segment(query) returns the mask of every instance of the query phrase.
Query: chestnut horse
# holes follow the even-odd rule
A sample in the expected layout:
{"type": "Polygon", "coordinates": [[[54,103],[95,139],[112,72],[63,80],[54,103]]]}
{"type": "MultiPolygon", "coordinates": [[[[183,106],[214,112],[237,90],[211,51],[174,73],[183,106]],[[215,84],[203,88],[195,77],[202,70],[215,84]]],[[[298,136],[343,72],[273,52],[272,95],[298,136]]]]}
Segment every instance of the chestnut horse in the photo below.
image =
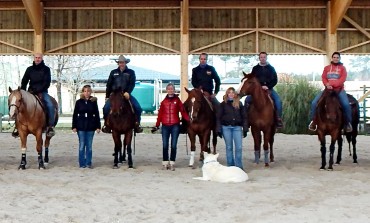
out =
{"type": "Polygon", "coordinates": [[[322,94],[317,104],[315,116],[314,121],[317,125],[317,130],[318,138],[320,142],[321,146],[321,156],[322,162],[320,170],[326,170],[326,142],[325,135],[331,135],[331,140],[329,148],[330,151],[329,156],[329,163],[328,170],[333,170],[335,146],[336,141],[338,140],[339,151],[343,150],[342,149],[342,142],[341,131],[344,126],[344,117],[339,100],[337,93],[333,90],[325,89],[322,94]]]}
{"type": "MultiPolygon", "coordinates": [[[[357,149],[356,147],[358,131],[359,119],[359,104],[357,100],[351,95],[347,94],[351,107],[352,113],[352,125],[353,131],[351,132],[345,132],[344,130],[344,135],[346,138],[348,142],[349,152],[350,156],[352,156],[351,148],[351,144],[352,144],[353,154],[353,163],[358,163],[357,160],[357,149]]],[[[338,149],[337,160],[335,164],[339,165],[342,159],[342,144],[343,140],[341,136],[338,140],[338,149]]]]}
{"type": "Polygon", "coordinates": [[[254,163],[259,164],[261,149],[262,137],[261,132],[263,132],[263,140],[264,158],[265,166],[269,167],[269,161],[268,156],[270,152],[270,162],[274,162],[273,146],[274,140],[274,136],[276,131],[276,127],[274,111],[274,105],[271,97],[269,96],[268,91],[262,89],[262,87],[260,83],[254,74],[247,74],[243,72],[244,76],[241,84],[238,90],[240,98],[246,95],[252,95],[252,102],[248,109],[246,117],[251,128],[252,135],[254,140],[254,148],[255,158],[254,163]]]}
{"type": "MultiPolygon", "coordinates": [[[[44,107],[36,96],[26,91],[20,89],[19,86],[17,90],[13,90],[9,87],[10,94],[8,100],[9,112],[9,116],[11,119],[15,119],[15,123],[17,127],[19,134],[21,142],[22,157],[19,169],[26,169],[27,159],[26,161],[27,140],[27,136],[32,133],[36,138],[36,149],[38,153],[38,159],[39,169],[45,169],[45,164],[49,162],[48,150],[50,143],[51,137],[46,135],[45,141],[43,142],[42,133],[46,130],[47,124],[47,118],[43,108],[44,107]],[[43,150],[42,147],[44,143],[45,150],[45,156],[43,161],[42,154],[43,150]]],[[[58,106],[54,98],[52,96],[51,98],[55,108],[55,120],[54,127],[57,123],[58,119],[58,106]]]]}
{"type": "Polygon", "coordinates": [[[190,121],[188,128],[188,133],[191,144],[191,154],[189,164],[191,168],[194,164],[194,159],[196,147],[195,145],[196,139],[196,135],[198,135],[201,147],[200,161],[203,161],[204,157],[203,153],[205,152],[210,153],[210,149],[208,145],[210,141],[211,132],[213,132],[213,138],[212,142],[213,146],[213,153],[216,154],[217,137],[216,134],[216,115],[212,107],[211,103],[205,97],[200,89],[195,89],[189,90],[185,87],[188,94],[188,99],[184,102],[184,106],[189,115],[190,121]]]}
{"type": "Polygon", "coordinates": [[[120,91],[112,93],[109,98],[111,106],[110,108],[110,112],[107,118],[108,124],[112,131],[112,136],[115,144],[114,149],[114,163],[113,168],[118,168],[118,163],[122,163],[125,159],[127,149],[128,160],[128,164],[129,168],[133,168],[132,154],[132,150],[131,145],[133,135],[133,131],[135,124],[135,117],[134,112],[129,100],[125,99],[120,91]],[[124,134],[123,147],[123,155],[122,152],[122,147],[121,134],[124,134]]]}

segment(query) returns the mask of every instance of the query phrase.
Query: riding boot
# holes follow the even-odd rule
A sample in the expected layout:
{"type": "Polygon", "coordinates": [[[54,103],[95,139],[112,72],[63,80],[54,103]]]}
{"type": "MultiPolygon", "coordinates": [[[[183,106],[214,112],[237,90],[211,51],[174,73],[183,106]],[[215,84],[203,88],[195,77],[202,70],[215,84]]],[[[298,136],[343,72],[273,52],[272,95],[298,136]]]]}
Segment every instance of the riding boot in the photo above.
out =
{"type": "Polygon", "coordinates": [[[350,122],[348,122],[345,127],[345,131],[348,132],[352,132],[353,130],[352,126],[350,122]]]}
{"type": "Polygon", "coordinates": [[[14,128],[13,133],[12,131],[12,136],[15,138],[19,137],[19,133],[17,129],[18,128],[14,128]]]}
{"type": "Polygon", "coordinates": [[[104,120],[104,124],[101,130],[102,130],[103,133],[111,133],[111,130],[109,126],[108,127],[108,122],[106,118],[104,120]]]}
{"type": "Polygon", "coordinates": [[[47,128],[46,135],[49,137],[53,137],[55,135],[55,131],[53,127],[54,126],[50,126],[47,128]]]}
{"type": "Polygon", "coordinates": [[[283,128],[283,122],[281,118],[282,117],[277,116],[276,119],[276,127],[279,128],[283,128]]]}
{"type": "Polygon", "coordinates": [[[316,123],[312,120],[309,125],[308,128],[308,129],[312,131],[316,131],[317,129],[316,123]]]}
{"type": "Polygon", "coordinates": [[[139,120],[137,116],[135,115],[136,116],[136,120],[134,129],[135,133],[142,133],[143,132],[143,128],[140,126],[140,122],[137,120],[139,120]]]}

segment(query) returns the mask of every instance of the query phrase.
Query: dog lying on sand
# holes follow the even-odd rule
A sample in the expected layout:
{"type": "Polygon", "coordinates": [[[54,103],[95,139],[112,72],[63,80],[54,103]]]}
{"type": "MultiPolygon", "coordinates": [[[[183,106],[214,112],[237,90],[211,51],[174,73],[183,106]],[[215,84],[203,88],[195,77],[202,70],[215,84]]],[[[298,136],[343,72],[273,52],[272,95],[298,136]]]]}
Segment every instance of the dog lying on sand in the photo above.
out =
{"type": "Polygon", "coordinates": [[[212,154],[204,153],[204,157],[202,171],[203,176],[201,177],[194,177],[193,179],[208,181],[212,181],[225,183],[234,182],[243,182],[248,180],[248,175],[243,170],[238,167],[232,166],[229,167],[221,165],[217,160],[219,154],[212,154]]]}

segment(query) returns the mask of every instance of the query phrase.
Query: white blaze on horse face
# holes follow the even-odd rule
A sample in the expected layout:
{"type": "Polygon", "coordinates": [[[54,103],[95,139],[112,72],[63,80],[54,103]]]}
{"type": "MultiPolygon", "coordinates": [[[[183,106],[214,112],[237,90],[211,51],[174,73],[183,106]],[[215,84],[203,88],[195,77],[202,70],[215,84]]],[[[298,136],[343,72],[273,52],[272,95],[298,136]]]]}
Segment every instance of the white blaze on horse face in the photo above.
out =
{"type": "Polygon", "coordinates": [[[9,107],[10,106],[9,114],[9,115],[12,119],[15,115],[16,106],[15,107],[14,104],[15,106],[16,104],[15,105],[16,101],[16,97],[14,96],[12,96],[10,103],[9,107]],[[11,105],[13,105],[13,106],[12,107],[11,105]]]}
{"type": "Polygon", "coordinates": [[[190,119],[192,119],[192,116],[194,112],[194,106],[195,98],[193,98],[195,97],[191,98],[192,105],[191,108],[189,116],[190,116],[190,119]]]}

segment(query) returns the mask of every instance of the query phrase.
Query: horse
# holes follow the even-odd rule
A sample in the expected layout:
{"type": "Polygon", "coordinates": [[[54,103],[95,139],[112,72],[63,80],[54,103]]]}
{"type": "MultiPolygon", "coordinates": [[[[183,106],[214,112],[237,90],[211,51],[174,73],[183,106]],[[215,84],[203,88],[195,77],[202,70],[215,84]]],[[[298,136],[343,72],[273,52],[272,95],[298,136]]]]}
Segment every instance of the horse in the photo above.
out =
{"type": "Polygon", "coordinates": [[[314,121],[317,125],[317,130],[318,138],[320,142],[321,146],[321,157],[322,161],[321,165],[320,170],[326,170],[326,141],[325,136],[330,134],[331,138],[331,142],[329,148],[330,149],[329,162],[328,170],[333,170],[335,144],[338,139],[338,151],[340,151],[338,154],[338,159],[341,155],[342,145],[342,141],[341,132],[344,126],[344,115],[342,111],[341,107],[337,93],[333,90],[325,89],[322,94],[317,104],[315,116],[314,121]]]}
{"type": "MultiPolygon", "coordinates": [[[[44,112],[44,106],[38,97],[20,88],[13,90],[9,87],[10,94],[8,99],[9,117],[14,120],[18,130],[21,143],[22,156],[21,161],[19,168],[23,170],[26,169],[27,160],[26,159],[27,142],[27,138],[29,134],[33,134],[36,138],[36,148],[38,155],[38,159],[39,169],[45,169],[45,164],[48,164],[49,160],[48,154],[50,142],[51,137],[47,135],[44,142],[42,135],[43,131],[46,131],[47,125],[47,121],[46,112],[44,112]],[[42,157],[43,147],[42,149],[43,143],[45,148],[45,152],[44,161],[42,157]]],[[[55,110],[55,118],[54,127],[58,121],[58,107],[57,103],[53,97],[51,97],[55,110]]]]}
{"type": "Polygon", "coordinates": [[[116,91],[111,94],[109,98],[111,106],[110,108],[110,112],[107,118],[108,124],[112,131],[112,136],[115,145],[113,154],[114,158],[114,163],[113,167],[114,169],[118,168],[118,163],[122,163],[125,159],[127,148],[128,164],[128,168],[133,168],[132,151],[131,145],[133,134],[133,130],[135,126],[135,116],[133,108],[129,100],[123,96],[121,91],[116,91]],[[122,146],[121,135],[124,134],[123,147],[123,155],[122,152],[122,146]]]}
{"type": "MultiPolygon", "coordinates": [[[[352,113],[352,120],[351,124],[353,129],[352,132],[347,132],[343,131],[344,133],[345,138],[347,139],[349,152],[350,156],[352,156],[351,149],[351,145],[352,143],[353,155],[353,163],[358,163],[357,160],[357,149],[356,147],[358,131],[359,119],[359,104],[357,100],[351,95],[347,94],[351,107],[352,113]]],[[[336,165],[339,165],[342,159],[341,157],[342,155],[342,146],[343,140],[341,136],[338,140],[338,151],[336,165]]]]}
{"type": "Polygon", "coordinates": [[[273,102],[267,91],[262,89],[262,87],[260,83],[254,74],[247,74],[243,72],[244,76],[241,81],[242,82],[237,92],[241,98],[246,95],[251,95],[253,101],[249,107],[246,117],[251,128],[252,135],[254,140],[254,150],[255,158],[254,163],[259,164],[261,149],[262,137],[261,132],[263,132],[263,141],[264,157],[265,167],[269,167],[269,161],[268,156],[270,152],[270,162],[274,162],[273,145],[274,141],[274,137],[276,130],[275,115],[275,111],[273,102]]]}
{"type": "Polygon", "coordinates": [[[188,93],[188,97],[184,103],[184,106],[189,115],[190,121],[187,129],[189,138],[191,143],[191,154],[189,163],[189,167],[193,167],[194,163],[194,159],[196,147],[195,144],[196,140],[196,136],[198,135],[201,147],[200,161],[203,161],[204,157],[204,152],[210,153],[210,149],[208,146],[210,139],[211,133],[213,133],[212,143],[213,145],[213,153],[216,154],[217,137],[216,132],[216,115],[213,110],[211,102],[207,100],[200,89],[195,89],[189,90],[185,87],[186,92],[188,93]]]}

